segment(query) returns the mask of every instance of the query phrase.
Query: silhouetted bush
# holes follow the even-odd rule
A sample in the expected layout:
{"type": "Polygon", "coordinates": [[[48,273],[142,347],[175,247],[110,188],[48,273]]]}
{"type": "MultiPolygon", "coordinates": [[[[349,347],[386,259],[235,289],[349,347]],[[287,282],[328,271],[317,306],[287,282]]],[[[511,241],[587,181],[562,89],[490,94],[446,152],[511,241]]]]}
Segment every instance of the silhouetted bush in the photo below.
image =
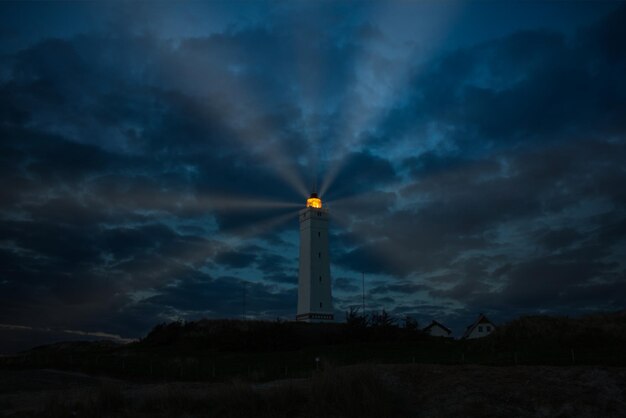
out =
{"type": "Polygon", "coordinates": [[[591,315],[579,318],[559,317],[539,315],[521,317],[499,327],[489,337],[465,342],[467,351],[471,353],[490,353],[495,362],[531,364],[591,364],[622,365],[626,364],[626,353],[623,349],[626,345],[626,311],[591,315]]]}
{"type": "Polygon", "coordinates": [[[346,313],[346,323],[305,323],[281,321],[204,320],[189,322],[175,322],[157,325],[137,346],[158,347],[172,346],[182,350],[191,350],[204,349],[222,351],[261,351],[294,350],[313,345],[327,345],[367,341],[372,342],[379,342],[414,340],[421,338],[422,334],[416,326],[400,327],[397,323],[386,311],[374,312],[368,317],[359,315],[357,308],[346,313]]]}

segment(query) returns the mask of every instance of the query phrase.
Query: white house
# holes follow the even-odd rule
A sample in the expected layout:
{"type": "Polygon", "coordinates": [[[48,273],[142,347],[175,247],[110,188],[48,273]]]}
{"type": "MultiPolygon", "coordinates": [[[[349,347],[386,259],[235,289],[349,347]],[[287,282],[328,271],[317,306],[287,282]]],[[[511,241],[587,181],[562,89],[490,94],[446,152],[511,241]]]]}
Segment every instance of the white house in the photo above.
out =
{"type": "Polygon", "coordinates": [[[440,337],[450,337],[452,332],[451,330],[446,327],[442,324],[434,320],[427,326],[422,331],[431,336],[440,337]]]}
{"type": "Polygon", "coordinates": [[[481,313],[478,317],[476,321],[472,324],[468,326],[462,338],[465,339],[471,339],[484,337],[489,335],[495,330],[495,326],[485,315],[481,313]]]}

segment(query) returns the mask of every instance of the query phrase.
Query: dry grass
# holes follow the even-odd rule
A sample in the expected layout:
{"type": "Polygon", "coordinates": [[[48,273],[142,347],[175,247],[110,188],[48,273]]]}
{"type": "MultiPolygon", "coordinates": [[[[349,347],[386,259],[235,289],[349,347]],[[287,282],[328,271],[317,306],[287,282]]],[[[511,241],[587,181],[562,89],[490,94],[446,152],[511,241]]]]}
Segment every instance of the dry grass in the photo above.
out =
{"type": "Polygon", "coordinates": [[[97,380],[79,387],[35,390],[31,385],[28,391],[19,390],[0,393],[2,416],[21,417],[230,417],[410,417],[414,416],[435,417],[626,417],[626,368],[497,367],[414,365],[380,366],[362,365],[341,368],[328,367],[307,379],[278,381],[262,384],[234,381],[218,384],[194,383],[141,384],[110,380],[97,380]]]}

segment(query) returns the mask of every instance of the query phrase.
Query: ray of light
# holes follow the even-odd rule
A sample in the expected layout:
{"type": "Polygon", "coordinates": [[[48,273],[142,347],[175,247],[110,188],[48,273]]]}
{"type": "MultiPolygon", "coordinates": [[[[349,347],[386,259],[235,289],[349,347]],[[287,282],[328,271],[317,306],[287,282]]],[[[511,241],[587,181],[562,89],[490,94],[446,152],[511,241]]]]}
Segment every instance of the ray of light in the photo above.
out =
{"type": "MultiPolygon", "coordinates": [[[[280,142],[281,130],[273,119],[275,115],[265,112],[266,106],[262,105],[254,95],[252,87],[246,81],[245,74],[250,71],[251,64],[242,59],[246,54],[237,54],[235,50],[232,55],[237,62],[229,65],[236,70],[228,71],[221,77],[227,77],[217,91],[196,91],[196,105],[192,109],[195,117],[201,120],[213,120],[216,116],[228,127],[233,138],[243,146],[244,150],[263,162],[265,167],[273,171],[297,192],[305,198],[309,191],[296,168],[297,163],[293,158],[289,158],[280,142]]],[[[192,60],[197,65],[177,65],[173,72],[179,77],[183,76],[187,84],[202,86],[209,86],[213,84],[207,82],[207,72],[201,69],[208,68],[216,70],[209,66],[215,65],[203,50],[186,51],[193,55],[192,60]]]]}
{"type": "MultiPolygon", "coordinates": [[[[329,29],[333,19],[329,17],[327,5],[319,3],[301,4],[306,9],[306,13],[290,15],[287,25],[290,34],[291,50],[295,58],[294,65],[298,83],[298,102],[301,113],[301,122],[300,131],[306,139],[309,148],[306,157],[307,179],[312,191],[319,192],[319,186],[320,168],[322,148],[322,138],[325,128],[324,122],[328,114],[328,109],[335,107],[334,98],[334,92],[328,88],[330,80],[334,75],[336,63],[332,61],[332,55],[326,50],[332,42],[332,33],[329,29]]],[[[357,9],[353,12],[359,13],[357,9]]]]}
{"type": "Polygon", "coordinates": [[[158,88],[162,89],[162,94],[172,96],[175,100],[166,102],[163,108],[170,106],[184,108],[184,115],[196,123],[191,127],[196,133],[205,130],[207,134],[216,135],[206,127],[222,129],[221,139],[225,142],[235,140],[244,146],[239,152],[243,151],[255,157],[269,170],[274,172],[278,177],[302,196],[306,197],[309,191],[297,167],[297,161],[289,157],[278,138],[282,132],[275,120],[277,115],[265,110],[278,108],[281,106],[263,104],[255,95],[251,84],[257,70],[254,64],[248,61],[247,57],[252,55],[241,49],[237,41],[223,43],[223,38],[238,33],[236,31],[227,33],[152,43],[148,46],[155,49],[152,54],[162,58],[155,76],[159,81],[158,88]]]}
{"type": "Polygon", "coordinates": [[[333,208],[345,206],[359,205],[366,206],[371,204],[378,196],[383,195],[393,196],[395,202],[396,192],[397,188],[403,186],[403,182],[395,182],[395,183],[387,185],[384,190],[376,190],[353,194],[342,197],[335,198],[324,200],[328,206],[333,208]]]}
{"type": "Polygon", "coordinates": [[[370,249],[375,248],[377,256],[386,263],[401,270],[406,267],[401,258],[406,254],[407,249],[397,244],[390,238],[383,236],[376,236],[376,231],[372,231],[371,228],[361,228],[359,224],[353,218],[349,213],[341,210],[333,209],[331,215],[332,219],[345,229],[349,233],[361,239],[360,246],[364,247],[368,244],[370,249]]]}
{"type": "MultiPolygon", "coordinates": [[[[259,158],[264,162],[264,166],[273,171],[295,191],[302,197],[307,197],[309,193],[309,189],[306,185],[301,175],[296,171],[295,167],[297,163],[296,159],[287,157],[277,139],[273,141],[264,141],[263,147],[257,148],[254,156],[259,158]]],[[[267,127],[258,129],[262,133],[257,135],[240,133],[237,137],[239,141],[243,144],[245,148],[253,149],[254,146],[258,144],[259,138],[269,138],[272,132],[277,132],[278,128],[271,129],[267,127]]]]}
{"type": "Polygon", "coordinates": [[[302,207],[302,204],[292,202],[266,199],[240,197],[220,196],[210,195],[212,196],[203,196],[195,197],[189,202],[186,201],[181,204],[194,208],[203,209],[245,211],[257,209],[278,209],[302,207]]]}
{"type": "Polygon", "coordinates": [[[297,203],[258,197],[215,195],[209,194],[196,194],[191,191],[184,192],[165,190],[149,190],[143,191],[129,190],[111,191],[95,193],[93,199],[104,202],[113,207],[119,207],[131,210],[136,209],[175,212],[184,210],[197,211],[227,210],[232,211],[248,211],[258,209],[281,209],[302,207],[302,203],[297,203]]]}
{"type": "MultiPolygon", "coordinates": [[[[459,10],[459,4],[455,2],[446,2],[437,5],[435,19],[439,24],[424,24],[425,31],[422,35],[432,43],[427,48],[414,46],[409,54],[403,54],[406,45],[396,45],[389,56],[383,56],[368,51],[377,51],[374,44],[364,49],[357,61],[354,83],[346,99],[344,121],[338,135],[339,140],[329,154],[334,156],[327,169],[320,188],[320,193],[325,194],[332,185],[346,161],[346,155],[359,149],[362,142],[367,133],[376,128],[381,119],[394,105],[398,99],[401,88],[405,88],[417,74],[415,65],[424,62],[435,50],[434,46],[443,41],[445,33],[459,10]]],[[[398,10],[388,6],[378,11],[377,21],[383,22],[393,20],[393,15],[398,10]]],[[[420,9],[426,6],[418,2],[410,6],[420,9]]],[[[431,12],[433,10],[422,10],[422,14],[431,12]]],[[[432,8],[430,4],[425,9],[432,8]]]]}
{"type": "Polygon", "coordinates": [[[204,241],[185,249],[181,254],[166,255],[158,260],[151,260],[145,265],[134,269],[129,273],[133,276],[149,278],[153,288],[165,285],[186,271],[199,269],[209,259],[214,259],[221,254],[228,252],[235,251],[248,243],[252,239],[298,216],[298,211],[291,211],[286,213],[247,224],[237,228],[221,231],[224,236],[221,240],[204,241]]]}
{"type": "Polygon", "coordinates": [[[227,241],[243,241],[252,237],[260,235],[268,231],[293,218],[297,217],[299,210],[297,211],[292,211],[256,222],[250,223],[234,229],[227,229],[222,231],[227,237],[227,241]]]}

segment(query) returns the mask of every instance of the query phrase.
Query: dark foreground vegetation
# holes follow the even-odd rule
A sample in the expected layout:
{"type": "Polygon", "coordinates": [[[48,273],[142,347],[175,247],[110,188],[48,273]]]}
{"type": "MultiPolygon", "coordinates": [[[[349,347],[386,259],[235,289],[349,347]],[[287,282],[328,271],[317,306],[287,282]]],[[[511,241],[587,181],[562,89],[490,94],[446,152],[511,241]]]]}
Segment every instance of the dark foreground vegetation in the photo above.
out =
{"type": "Polygon", "coordinates": [[[41,371],[0,371],[0,416],[15,417],[301,417],[515,417],[626,417],[626,368],[526,366],[497,367],[489,366],[395,365],[361,365],[327,369],[313,373],[308,379],[291,379],[258,384],[236,380],[222,383],[141,383],[76,375],[65,372],[41,371]]]}
{"type": "Polygon", "coordinates": [[[204,320],[184,323],[178,322],[158,325],[143,339],[135,343],[120,345],[108,342],[83,342],[61,343],[40,347],[14,356],[0,357],[0,369],[12,370],[49,368],[142,381],[223,381],[235,378],[256,382],[290,378],[306,378],[325,368],[366,363],[387,364],[420,363],[424,364],[537,365],[569,366],[573,365],[626,366],[626,312],[596,315],[579,318],[536,316],[523,317],[501,327],[489,337],[469,341],[430,337],[423,334],[411,319],[397,325],[384,312],[368,319],[353,312],[348,314],[347,323],[329,324],[310,324],[275,321],[204,320]]]}

